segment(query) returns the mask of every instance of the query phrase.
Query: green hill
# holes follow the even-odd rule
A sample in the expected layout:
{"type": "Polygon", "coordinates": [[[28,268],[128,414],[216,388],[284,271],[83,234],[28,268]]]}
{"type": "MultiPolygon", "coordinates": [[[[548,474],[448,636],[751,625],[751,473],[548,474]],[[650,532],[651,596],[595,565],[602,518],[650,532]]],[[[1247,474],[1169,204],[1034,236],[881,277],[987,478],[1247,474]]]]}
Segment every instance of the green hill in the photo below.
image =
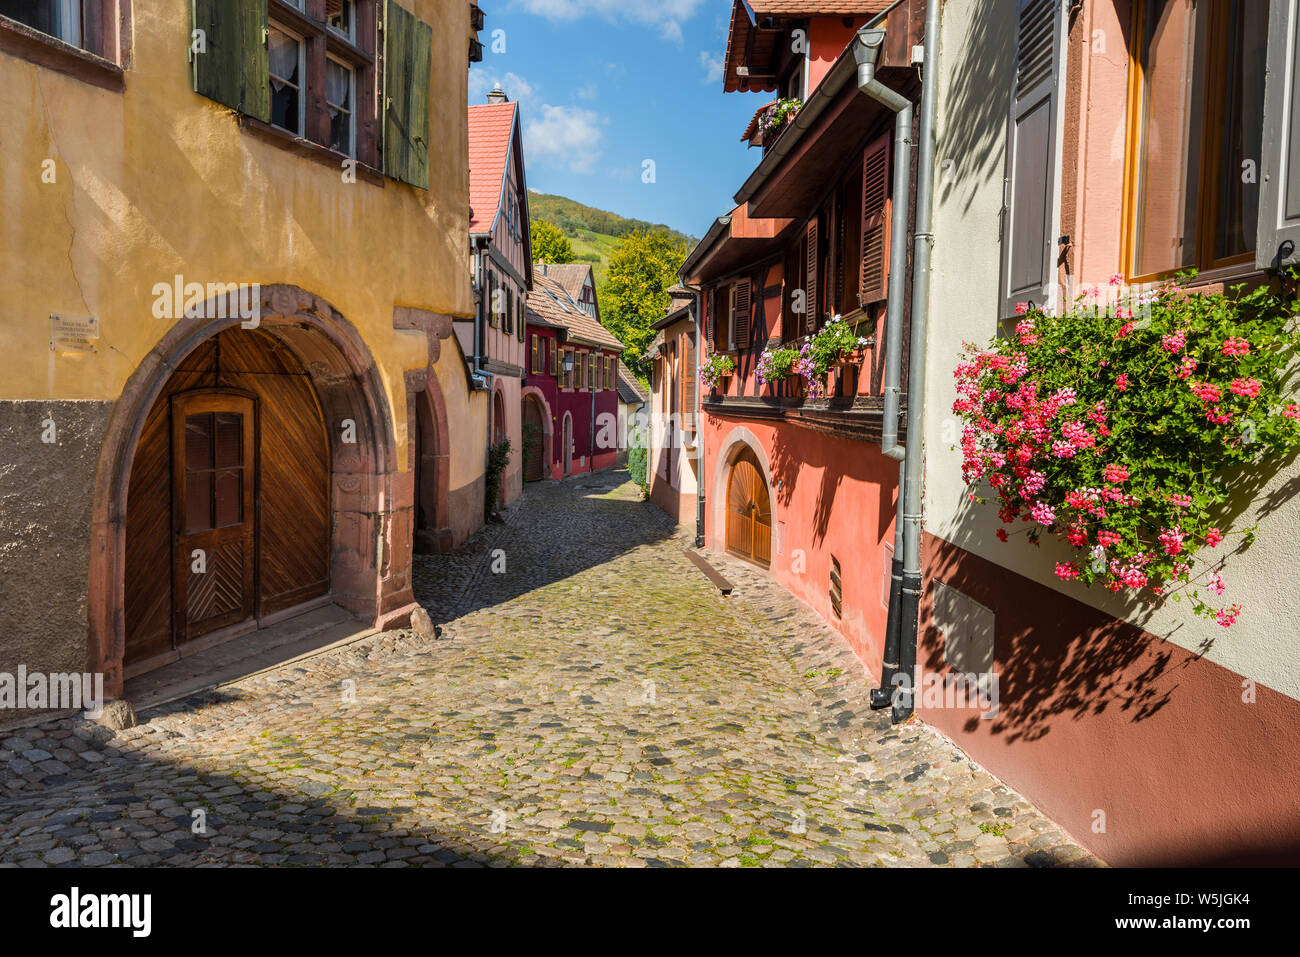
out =
{"type": "Polygon", "coordinates": [[[615,246],[621,238],[634,231],[663,230],[674,238],[686,240],[692,248],[698,241],[664,225],[623,217],[613,213],[587,206],[565,197],[529,191],[529,214],[531,218],[545,220],[558,227],[572,243],[576,261],[592,263],[598,290],[604,285],[608,260],[615,246]]]}

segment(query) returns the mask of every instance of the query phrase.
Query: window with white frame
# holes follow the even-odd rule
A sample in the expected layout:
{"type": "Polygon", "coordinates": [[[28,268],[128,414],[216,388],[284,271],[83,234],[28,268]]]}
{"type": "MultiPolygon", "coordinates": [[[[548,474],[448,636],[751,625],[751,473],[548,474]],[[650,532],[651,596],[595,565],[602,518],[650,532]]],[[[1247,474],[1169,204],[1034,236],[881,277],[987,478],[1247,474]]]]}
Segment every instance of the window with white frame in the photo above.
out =
{"type": "Polygon", "coordinates": [[[48,35],[78,47],[83,47],[83,13],[82,0],[0,0],[0,14],[48,35]]]}
{"type": "Polygon", "coordinates": [[[329,56],[326,63],[326,104],[330,123],[329,148],[351,157],[356,156],[356,122],[355,117],[356,73],[349,65],[329,56]]]}
{"type": "Polygon", "coordinates": [[[301,37],[272,22],[269,31],[268,54],[271,91],[271,123],[298,136],[305,136],[305,110],[303,83],[306,73],[305,59],[306,46],[301,37]]]}

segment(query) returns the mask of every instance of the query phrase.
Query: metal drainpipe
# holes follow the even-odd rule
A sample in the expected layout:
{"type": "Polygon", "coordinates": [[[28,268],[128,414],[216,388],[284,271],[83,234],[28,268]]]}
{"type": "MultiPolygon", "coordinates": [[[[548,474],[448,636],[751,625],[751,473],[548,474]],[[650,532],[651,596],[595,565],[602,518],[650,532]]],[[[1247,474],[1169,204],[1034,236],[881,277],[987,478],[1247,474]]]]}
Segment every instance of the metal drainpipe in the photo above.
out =
{"type": "Polygon", "coordinates": [[[696,357],[696,370],[691,373],[697,377],[695,390],[697,395],[695,431],[696,440],[695,453],[697,465],[696,473],[697,485],[697,506],[695,548],[705,548],[705,524],[706,512],[704,438],[702,424],[702,390],[698,375],[701,351],[704,345],[704,339],[702,318],[703,298],[702,289],[693,289],[695,296],[696,357]]]}
{"type": "Polygon", "coordinates": [[[884,455],[900,461],[889,603],[880,687],[871,690],[870,705],[878,710],[891,705],[893,682],[899,666],[901,631],[901,599],[905,545],[903,539],[904,446],[898,442],[900,413],[901,359],[906,282],[909,211],[908,193],[911,164],[913,105],[911,101],[878,81],[875,76],[876,62],[885,38],[885,30],[864,28],[858,32],[854,53],[858,64],[859,91],[895,112],[893,207],[895,211],[891,225],[891,254],[886,313],[886,364],[881,448],[884,455]]]}
{"type": "Polygon", "coordinates": [[[916,660],[919,605],[922,592],[921,550],[924,454],[922,432],[924,420],[927,327],[932,246],[932,214],[934,163],[936,148],[935,123],[940,10],[938,0],[927,0],[925,28],[916,214],[914,236],[911,325],[908,389],[908,426],[911,437],[906,446],[903,490],[904,544],[899,672],[908,677],[893,705],[892,723],[901,723],[914,713],[916,689],[912,683],[916,660]]]}

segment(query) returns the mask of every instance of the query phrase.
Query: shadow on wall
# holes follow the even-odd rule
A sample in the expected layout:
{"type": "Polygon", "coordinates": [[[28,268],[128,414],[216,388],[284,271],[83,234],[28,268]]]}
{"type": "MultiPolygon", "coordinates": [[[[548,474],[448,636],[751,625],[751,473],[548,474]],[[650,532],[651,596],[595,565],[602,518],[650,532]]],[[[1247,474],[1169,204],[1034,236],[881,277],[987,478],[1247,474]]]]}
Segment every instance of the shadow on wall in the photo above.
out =
{"type": "MultiPolygon", "coordinates": [[[[800,523],[810,527],[813,547],[821,547],[831,523],[837,494],[851,470],[873,454],[883,464],[875,482],[882,483],[882,492],[896,486],[897,464],[880,456],[878,444],[866,443],[851,456],[835,455],[832,444],[805,430],[789,427],[774,429],[769,454],[773,488],[769,490],[784,512],[791,504],[795,485],[802,472],[805,482],[812,473],[819,472],[820,478],[812,514],[800,523]]],[[[884,538],[895,514],[893,494],[880,494],[874,529],[870,531],[876,542],[884,538]]],[[[870,516],[841,516],[839,521],[868,521],[870,516]]],[[[873,477],[866,474],[865,479],[871,483],[873,477]]]]}
{"type": "MultiPolygon", "coordinates": [[[[1082,719],[1117,707],[1135,722],[1149,718],[1170,702],[1179,684],[1179,674],[1213,647],[1213,639],[1190,651],[1172,643],[1152,642],[1146,629],[1157,607],[1106,593],[1105,612],[1045,585],[1029,584],[1007,598],[1007,577],[999,565],[962,551],[961,543],[989,542],[1000,524],[992,507],[966,501],[945,537],[957,544],[935,541],[927,562],[925,639],[917,654],[927,672],[942,672],[958,647],[980,635],[985,623],[969,606],[945,602],[941,591],[945,585],[996,611],[995,669],[999,674],[999,712],[990,723],[973,717],[963,730],[973,732],[981,725],[1010,742],[1042,739],[1059,716],[1082,719]],[[955,650],[945,651],[950,638],[955,650]]],[[[1218,517],[1223,528],[1259,522],[1300,493],[1300,476],[1293,477],[1265,495],[1262,488],[1280,471],[1290,470],[1298,457],[1295,453],[1266,469],[1241,470],[1224,478],[1234,491],[1218,517]]],[[[1047,535],[1039,548],[1045,568],[1067,558],[1065,546],[1047,535]]],[[[1250,549],[1245,541],[1225,559],[1229,561],[1250,549]]],[[[1016,540],[999,548],[1035,548],[1016,540]]],[[[1193,614],[1187,600],[1171,607],[1193,614]]],[[[1161,636],[1170,640],[1183,625],[1178,624],[1161,636]]]]}
{"type": "Polygon", "coordinates": [[[977,196],[1003,178],[1006,157],[1005,142],[1010,106],[1010,86],[1000,79],[1013,77],[1016,38],[1013,5],[997,3],[978,3],[959,48],[963,55],[947,82],[948,90],[941,108],[942,123],[938,131],[938,157],[937,184],[940,202],[946,206],[959,201],[963,212],[967,212],[977,196]]]}

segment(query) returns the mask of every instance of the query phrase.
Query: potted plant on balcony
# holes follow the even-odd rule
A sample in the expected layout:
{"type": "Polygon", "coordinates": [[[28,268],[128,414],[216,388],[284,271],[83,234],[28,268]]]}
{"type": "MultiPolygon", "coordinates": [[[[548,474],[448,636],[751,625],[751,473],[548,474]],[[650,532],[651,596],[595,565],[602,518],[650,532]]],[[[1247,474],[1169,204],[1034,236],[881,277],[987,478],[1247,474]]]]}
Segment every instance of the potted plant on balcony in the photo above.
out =
{"type": "Polygon", "coordinates": [[[830,370],[834,366],[854,363],[864,349],[872,344],[872,339],[858,335],[855,327],[846,322],[838,313],[819,331],[810,340],[812,368],[810,377],[818,383],[825,383],[830,370]]]}
{"type": "Polygon", "coordinates": [[[770,144],[777,136],[793,119],[801,109],[803,104],[799,98],[782,99],[771,105],[759,121],[759,129],[763,136],[764,145],[770,144]]]}
{"type": "Polygon", "coordinates": [[[699,369],[699,375],[701,383],[709,387],[712,393],[716,394],[720,388],[725,391],[727,381],[734,372],[735,368],[735,361],[733,357],[719,353],[712,353],[699,369]]]}
{"type": "Polygon", "coordinates": [[[799,364],[804,357],[801,351],[789,346],[772,349],[765,349],[758,362],[756,373],[760,381],[765,384],[773,384],[792,379],[799,380],[791,386],[801,386],[804,380],[799,364]]]}

